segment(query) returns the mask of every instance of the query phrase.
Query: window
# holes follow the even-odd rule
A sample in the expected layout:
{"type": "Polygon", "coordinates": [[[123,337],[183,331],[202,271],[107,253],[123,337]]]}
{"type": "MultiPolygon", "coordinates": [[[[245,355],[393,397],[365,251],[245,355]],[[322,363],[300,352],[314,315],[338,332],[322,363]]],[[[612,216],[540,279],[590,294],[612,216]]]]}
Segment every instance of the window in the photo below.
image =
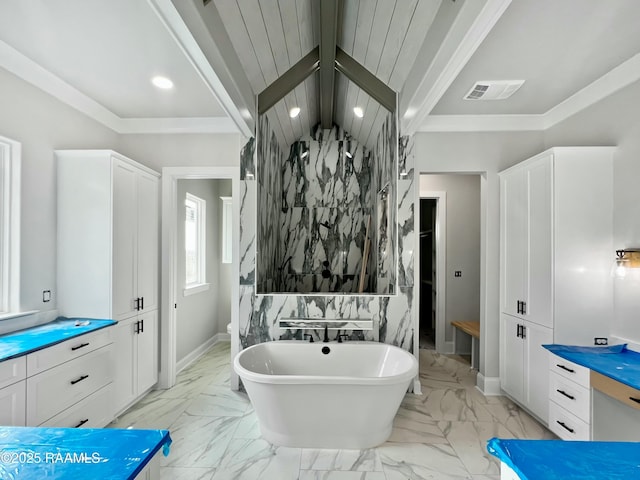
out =
{"type": "Polygon", "coordinates": [[[185,202],[185,209],[186,213],[185,224],[185,248],[186,258],[185,295],[197,292],[207,288],[206,281],[206,201],[187,192],[185,202]]]}
{"type": "Polygon", "coordinates": [[[222,212],[222,263],[228,264],[232,262],[232,197],[220,197],[223,203],[222,212]]]}
{"type": "Polygon", "coordinates": [[[0,136],[0,318],[10,318],[19,312],[19,289],[20,279],[19,275],[20,257],[20,165],[21,147],[20,143],[0,136]]]}

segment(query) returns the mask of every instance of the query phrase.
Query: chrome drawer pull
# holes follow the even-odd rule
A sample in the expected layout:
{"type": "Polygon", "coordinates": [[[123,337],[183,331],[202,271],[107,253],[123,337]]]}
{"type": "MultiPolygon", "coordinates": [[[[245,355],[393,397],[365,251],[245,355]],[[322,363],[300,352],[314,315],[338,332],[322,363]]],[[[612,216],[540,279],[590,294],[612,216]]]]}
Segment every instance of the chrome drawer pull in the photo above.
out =
{"type": "Polygon", "coordinates": [[[574,433],[574,429],[571,428],[566,425],[565,423],[558,420],[556,422],[571,433],[574,433]]]}
{"type": "MultiPolygon", "coordinates": [[[[575,400],[575,397],[569,394],[562,390],[559,389],[555,390],[559,393],[572,400],[575,400]]],[[[640,403],[640,400],[637,401],[640,403]]]]}
{"type": "Polygon", "coordinates": [[[79,382],[88,378],[90,376],[88,375],[82,375],[82,376],[75,380],[70,381],[70,384],[73,385],[77,384],[79,382]]]}
{"type": "Polygon", "coordinates": [[[637,403],[640,403],[640,399],[633,397],[630,396],[629,399],[637,403]]]}
{"type": "Polygon", "coordinates": [[[80,349],[89,345],[89,343],[85,343],[78,345],[71,348],[72,352],[73,351],[80,349]]]}
{"type": "Polygon", "coordinates": [[[89,421],[88,417],[87,419],[81,420],[77,425],[76,424],[74,428],[78,428],[80,427],[89,421]]]}
{"type": "Polygon", "coordinates": [[[559,364],[557,364],[557,368],[558,367],[562,369],[571,373],[575,373],[575,370],[569,368],[563,365],[559,364]]]}

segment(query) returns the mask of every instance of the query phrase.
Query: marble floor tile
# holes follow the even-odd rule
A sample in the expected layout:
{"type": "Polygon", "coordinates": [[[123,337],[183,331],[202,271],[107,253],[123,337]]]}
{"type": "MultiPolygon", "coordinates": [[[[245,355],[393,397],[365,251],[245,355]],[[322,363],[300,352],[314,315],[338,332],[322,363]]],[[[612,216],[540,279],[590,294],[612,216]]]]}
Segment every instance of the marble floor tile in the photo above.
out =
{"type": "Polygon", "coordinates": [[[546,439],[556,437],[528,414],[506,397],[485,397],[475,386],[477,372],[469,369],[468,363],[453,356],[441,355],[432,351],[420,350],[420,367],[421,395],[407,394],[394,420],[392,434],[386,443],[376,448],[364,450],[299,449],[273,446],[261,438],[258,421],[250,401],[244,393],[232,392],[229,387],[230,367],[230,343],[219,343],[178,375],[176,384],[172,389],[153,391],[113,423],[110,427],[158,428],[169,429],[173,442],[169,456],[161,459],[161,478],[180,480],[266,479],[283,480],[425,480],[499,480],[499,462],[486,452],[486,442],[490,437],[546,439]]]}
{"type": "Polygon", "coordinates": [[[252,407],[250,406],[243,416],[237,419],[237,427],[233,436],[233,438],[242,439],[257,439],[261,438],[261,434],[257,417],[252,407]]]}
{"type": "Polygon", "coordinates": [[[388,441],[400,443],[428,443],[432,444],[439,443],[447,443],[445,436],[437,424],[438,421],[433,419],[430,415],[407,406],[401,406],[394,420],[392,433],[388,441]]]}
{"type": "Polygon", "coordinates": [[[423,386],[423,393],[421,396],[407,395],[403,401],[402,406],[409,409],[421,412],[435,420],[481,421],[492,421],[493,417],[482,403],[478,402],[472,389],[460,388],[429,388],[423,386]]]}
{"type": "Polygon", "coordinates": [[[457,422],[440,422],[439,424],[450,444],[467,469],[472,474],[499,475],[499,461],[487,452],[486,447],[487,442],[491,437],[511,438],[510,432],[501,424],[494,422],[457,422]]]}
{"type": "Polygon", "coordinates": [[[160,396],[148,396],[143,399],[133,408],[129,410],[109,424],[110,428],[163,429],[168,429],[186,409],[190,402],[190,400],[179,398],[167,398],[160,396]]]}
{"type": "Polygon", "coordinates": [[[160,480],[211,480],[214,473],[215,473],[215,469],[206,468],[184,467],[160,467],[160,480]]]}
{"type": "Polygon", "coordinates": [[[330,471],[308,470],[301,470],[298,479],[301,480],[387,480],[387,478],[383,472],[367,472],[345,471],[330,471]]]}
{"type": "Polygon", "coordinates": [[[211,417],[190,415],[185,412],[169,429],[172,440],[171,451],[168,457],[163,457],[162,466],[187,467],[215,468],[219,466],[223,458],[237,426],[236,417],[211,417]]]}
{"type": "Polygon", "coordinates": [[[232,391],[228,387],[219,385],[209,385],[197,396],[193,400],[187,408],[186,412],[193,415],[214,416],[241,416],[246,412],[249,407],[250,403],[247,395],[241,392],[232,391]]]}
{"type": "Polygon", "coordinates": [[[235,439],[230,442],[221,465],[214,475],[212,480],[253,480],[257,479],[272,480],[297,480],[300,469],[301,448],[278,447],[274,446],[262,439],[255,440],[251,439],[235,439]]]}
{"type": "Polygon", "coordinates": [[[382,465],[379,457],[375,449],[355,450],[306,449],[302,449],[301,469],[305,470],[321,470],[344,471],[382,471],[382,465]]]}
{"type": "Polygon", "coordinates": [[[469,473],[451,446],[442,444],[431,445],[421,444],[393,444],[387,443],[377,449],[383,465],[383,469],[388,480],[403,479],[419,480],[426,479],[453,480],[468,478],[469,473]]]}

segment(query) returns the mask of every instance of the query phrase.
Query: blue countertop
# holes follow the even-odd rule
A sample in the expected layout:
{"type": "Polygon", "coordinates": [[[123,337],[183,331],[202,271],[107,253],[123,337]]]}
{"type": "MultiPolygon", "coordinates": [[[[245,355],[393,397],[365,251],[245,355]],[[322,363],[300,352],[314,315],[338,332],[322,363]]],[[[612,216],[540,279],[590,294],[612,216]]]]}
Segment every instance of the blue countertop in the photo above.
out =
{"type": "Polygon", "coordinates": [[[58,317],[60,318],[46,324],[18,331],[0,336],[0,361],[6,360],[24,355],[56,344],[69,339],[116,324],[114,320],[105,320],[81,318],[72,318],[58,317]]]}
{"type": "Polygon", "coordinates": [[[508,440],[493,438],[487,443],[487,450],[512,468],[522,480],[604,480],[626,480],[640,478],[640,443],[628,442],[590,442],[551,440],[508,440]]]}
{"type": "Polygon", "coordinates": [[[116,480],[133,479],[162,447],[165,456],[169,454],[171,439],[167,430],[35,428],[31,427],[0,427],[0,477],[4,480],[77,479],[92,478],[104,480],[109,479],[116,480]]]}
{"type": "Polygon", "coordinates": [[[554,344],[552,345],[543,345],[543,347],[560,357],[590,369],[620,382],[633,388],[640,389],[640,353],[627,349],[626,345],[618,345],[602,347],[590,347],[559,345],[554,344]]]}

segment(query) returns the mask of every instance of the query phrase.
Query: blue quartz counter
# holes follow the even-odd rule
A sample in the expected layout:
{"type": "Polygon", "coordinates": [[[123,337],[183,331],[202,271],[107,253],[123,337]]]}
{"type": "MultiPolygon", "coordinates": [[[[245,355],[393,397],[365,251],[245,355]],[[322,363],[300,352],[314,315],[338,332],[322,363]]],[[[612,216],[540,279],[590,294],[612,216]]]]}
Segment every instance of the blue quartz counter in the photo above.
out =
{"type": "Polygon", "coordinates": [[[627,480],[640,478],[640,443],[628,442],[590,442],[551,440],[508,440],[493,438],[487,443],[487,450],[506,464],[523,480],[627,480]]]}
{"type": "Polygon", "coordinates": [[[4,480],[77,479],[87,478],[121,480],[135,478],[162,447],[164,456],[169,454],[171,439],[168,430],[40,428],[28,427],[0,427],[0,478],[4,480]]]}
{"type": "Polygon", "coordinates": [[[633,388],[640,389],[640,353],[627,349],[626,345],[617,345],[602,347],[587,347],[551,344],[553,345],[543,345],[543,347],[558,356],[618,381],[633,388]]]}
{"type": "Polygon", "coordinates": [[[0,361],[6,360],[24,355],[56,344],[69,339],[107,327],[116,323],[114,320],[105,320],[81,318],[72,318],[58,317],[60,318],[46,324],[22,330],[0,336],[0,361]]]}

